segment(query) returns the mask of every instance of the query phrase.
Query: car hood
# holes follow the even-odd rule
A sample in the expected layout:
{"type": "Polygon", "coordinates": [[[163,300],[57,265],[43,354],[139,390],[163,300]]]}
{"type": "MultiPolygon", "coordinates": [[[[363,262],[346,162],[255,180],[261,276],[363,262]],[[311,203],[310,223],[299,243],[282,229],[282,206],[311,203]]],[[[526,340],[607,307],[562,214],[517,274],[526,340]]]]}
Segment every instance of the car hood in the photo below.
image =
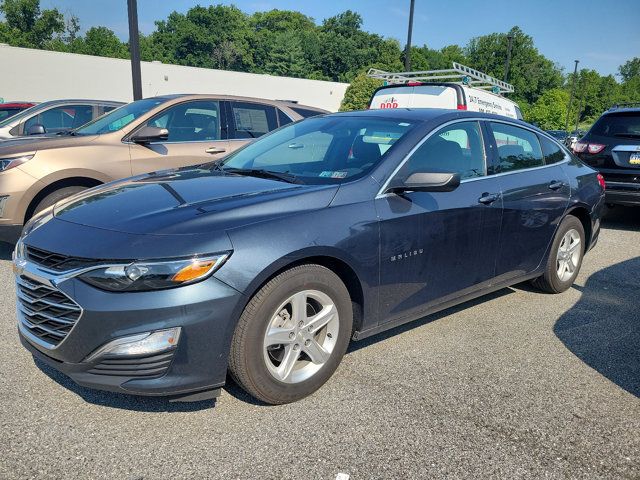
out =
{"type": "Polygon", "coordinates": [[[10,138],[11,139],[0,140],[0,157],[4,157],[27,153],[34,153],[41,150],[45,150],[63,148],[84,145],[96,139],[97,135],[83,136],[59,135],[61,136],[30,136],[10,138]]]}
{"type": "Polygon", "coordinates": [[[282,181],[223,173],[206,169],[190,168],[191,169],[172,170],[130,178],[104,185],[74,196],[57,204],[54,210],[56,219],[77,224],[125,233],[140,234],[171,235],[196,234],[225,230],[269,219],[326,207],[334,197],[338,187],[334,185],[311,186],[286,183],[282,181]]]}

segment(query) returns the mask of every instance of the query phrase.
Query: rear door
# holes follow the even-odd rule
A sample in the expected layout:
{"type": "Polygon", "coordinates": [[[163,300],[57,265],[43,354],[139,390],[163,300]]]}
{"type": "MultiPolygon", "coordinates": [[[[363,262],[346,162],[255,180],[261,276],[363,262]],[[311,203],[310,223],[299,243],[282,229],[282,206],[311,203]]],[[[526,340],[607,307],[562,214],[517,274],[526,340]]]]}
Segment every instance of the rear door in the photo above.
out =
{"type": "Polygon", "coordinates": [[[143,125],[165,128],[169,129],[169,136],[167,140],[143,145],[130,143],[130,151],[133,175],[164,169],[196,165],[221,158],[228,153],[229,148],[227,138],[226,120],[222,111],[221,102],[214,100],[196,100],[172,105],[152,118],[143,125]]]}
{"type": "Polygon", "coordinates": [[[229,150],[234,151],[249,142],[277,128],[278,128],[278,116],[276,107],[270,105],[253,102],[237,101],[226,102],[228,107],[229,129],[229,150]]]}
{"type": "Polygon", "coordinates": [[[546,161],[538,135],[534,131],[507,123],[493,121],[486,124],[492,153],[492,165],[490,169],[499,181],[502,194],[503,215],[496,275],[498,282],[525,275],[534,271],[542,261],[569,203],[570,193],[569,181],[557,157],[550,152],[546,161]]]}

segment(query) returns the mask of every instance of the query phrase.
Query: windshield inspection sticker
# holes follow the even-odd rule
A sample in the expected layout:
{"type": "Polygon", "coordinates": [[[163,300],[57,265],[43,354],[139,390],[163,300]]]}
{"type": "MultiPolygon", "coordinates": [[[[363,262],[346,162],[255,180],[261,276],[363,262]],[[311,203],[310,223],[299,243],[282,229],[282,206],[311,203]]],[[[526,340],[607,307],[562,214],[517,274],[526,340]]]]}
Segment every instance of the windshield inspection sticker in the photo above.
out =
{"type": "Polygon", "coordinates": [[[343,171],[322,171],[319,175],[319,177],[332,178],[340,179],[346,177],[348,173],[343,171]]]}

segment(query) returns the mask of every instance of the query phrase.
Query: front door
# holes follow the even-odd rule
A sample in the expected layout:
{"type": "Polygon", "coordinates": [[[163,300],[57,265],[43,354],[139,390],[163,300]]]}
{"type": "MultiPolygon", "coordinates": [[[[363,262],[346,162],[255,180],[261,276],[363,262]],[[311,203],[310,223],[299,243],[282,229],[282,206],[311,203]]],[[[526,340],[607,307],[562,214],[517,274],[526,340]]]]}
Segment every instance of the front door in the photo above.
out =
{"type": "Polygon", "coordinates": [[[229,147],[226,131],[225,117],[222,113],[220,102],[213,100],[201,100],[180,103],[169,107],[148,121],[145,125],[169,129],[169,136],[167,140],[143,145],[131,143],[130,148],[132,171],[134,175],[154,171],[200,164],[222,158],[228,153],[229,147]]]}
{"type": "Polygon", "coordinates": [[[496,271],[497,281],[507,281],[512,278],[523,276],[534,271],[541,263],[553,239],[556,230],[569,203],[570,191],[569,181],[561,165],[554,163],[556,155],[548,153],[545,159],[538,135],[530,130],[506,123],[498,122],[489,122],[489,137],[493,143],[494,159],[492,169],[499,181],[502,192],[504,209],[499,254],[496,271]]]}
{"type": "Polygon", "coordinates": [[[462,179],[460,186],[452,192],[408,192],[401,194],[386,194],[376,198],[376,207],[380,222],[380,320],[384,322],[415,316],[427,308],[476,290],[490,283],[495,274],[495,263],[499,245],[502,205],[498,179],[487,175],[485,150],[479,122],[463,121],[446,126],[427,139],[411,156],[397,174],[401,180],[416,172],[458,172],[462,179]]]}

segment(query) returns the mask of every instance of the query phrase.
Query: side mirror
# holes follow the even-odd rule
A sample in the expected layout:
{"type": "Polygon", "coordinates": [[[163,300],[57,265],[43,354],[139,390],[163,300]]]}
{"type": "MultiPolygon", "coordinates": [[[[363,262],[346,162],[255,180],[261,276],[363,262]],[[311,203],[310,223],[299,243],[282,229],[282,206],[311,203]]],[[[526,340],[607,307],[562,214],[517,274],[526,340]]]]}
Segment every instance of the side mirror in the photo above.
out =
{"type": "Polygon", "coordinates": [[[163,141],[168,139],[169,135],[168,129],[164,128],[157,127],[151,126],[144,126],[133,135],[130,139],[133,143],[144,144],[156,141],[163,141]]]}
{"type": "Polygon", "coordinates": [[[449,192],[455,190],[460,184],[460,175],[456,173],[422,172],[417,172],[412,174],[404,180],[390,186],[389,191],[397,193],[407,191],[438,192],[449,192]]]}
{"type": "Polygon", "coordinates": [[[27,130],[27,135],[39,135],[47,133],[45,127],[41,124],[32,124],[27,130]]]}

